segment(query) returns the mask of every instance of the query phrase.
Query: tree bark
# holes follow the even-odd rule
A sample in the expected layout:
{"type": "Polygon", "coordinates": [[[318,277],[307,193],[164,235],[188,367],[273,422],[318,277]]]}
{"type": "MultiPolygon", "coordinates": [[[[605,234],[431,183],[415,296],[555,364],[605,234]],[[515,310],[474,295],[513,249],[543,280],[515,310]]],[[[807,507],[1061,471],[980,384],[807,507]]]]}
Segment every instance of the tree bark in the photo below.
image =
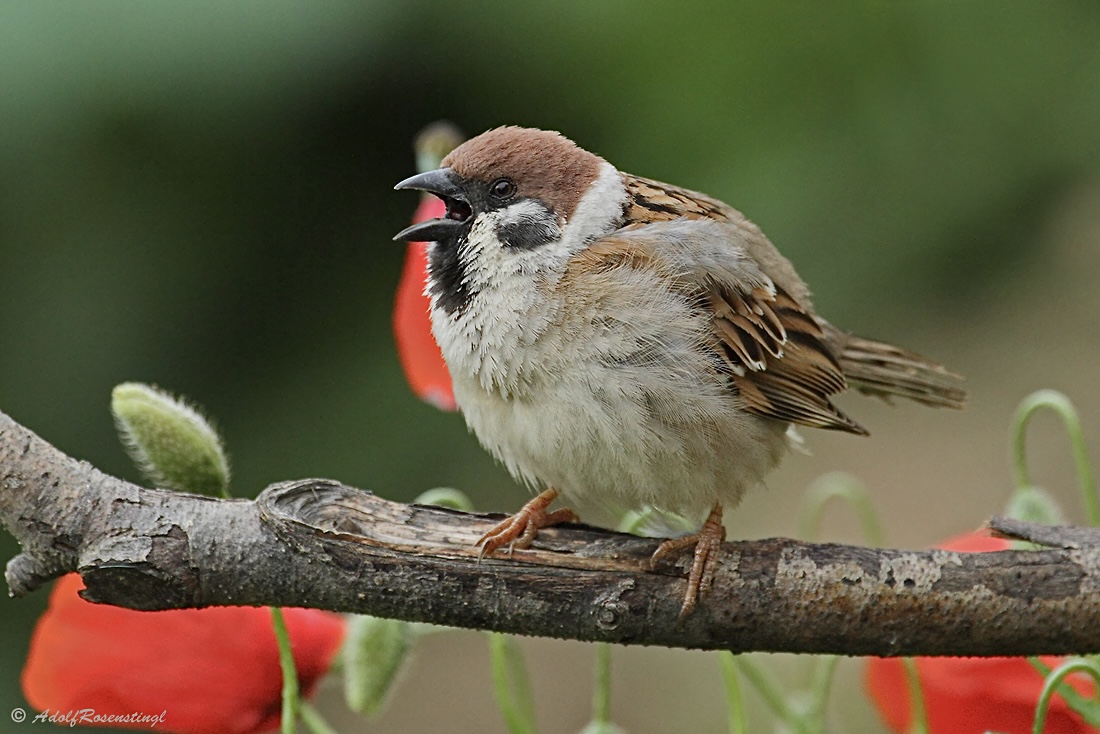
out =
{"type": "Polygon", "coordinates": [[[576,524],[542,529],[533,547],[479,560],[475,540],[501,517],[392,502],[333,481],[311,478],[267,487],[256,500],[222,500],[141,487],[107,475],[62,453],[0,412],[0,523],[20,541],[22,552],[8,563],[6,577],[11,595],[21,597],[61,574],[78,570],[87,586],[84,596],[91,601],[144,610],[231,605],[301,606],[528,635],[690,648],[859,655],[1017,655],[1100,653],[1100,541],[1094,529],[1042,527],[999,518],[990,523],[996,532],[1056,548],[968,554],[937,550],[877,549],[776,539],[724,543],[713,587],[684,621],[677,621],[691,550],[652,567],[649,558],[659,542],[576,524]]]}

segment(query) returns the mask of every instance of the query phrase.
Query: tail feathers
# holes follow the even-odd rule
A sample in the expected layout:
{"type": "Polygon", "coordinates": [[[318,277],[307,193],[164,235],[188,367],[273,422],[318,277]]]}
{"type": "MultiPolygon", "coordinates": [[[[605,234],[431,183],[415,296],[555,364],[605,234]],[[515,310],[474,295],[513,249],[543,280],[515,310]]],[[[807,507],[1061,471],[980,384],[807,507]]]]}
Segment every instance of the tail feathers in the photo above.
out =
{"type": "Polygon", "coordinates": [[[899,396],[935,407],[964,408],[967,394],[959,385],[963,378],[951,372],[942,366],[916,353],[883,343],[849,335],[846,339],[838,361],[851,386],[867,394],[878,396],[889,402],[892,397],[899,396]]]}

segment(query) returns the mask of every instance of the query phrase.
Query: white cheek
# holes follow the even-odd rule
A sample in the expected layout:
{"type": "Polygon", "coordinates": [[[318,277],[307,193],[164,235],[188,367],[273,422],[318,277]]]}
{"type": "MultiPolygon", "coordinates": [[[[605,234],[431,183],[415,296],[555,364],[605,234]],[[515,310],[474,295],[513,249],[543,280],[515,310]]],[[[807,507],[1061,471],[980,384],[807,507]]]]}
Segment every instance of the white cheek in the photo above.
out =
{"type": "Polygon", "coordinates": [[[551,272],[561,269],[570,255],[558,242],[561,232],[544,207],[533,201],[522,201],[504,209],[477,216],[460,255],[471,291],[476,294],[491,289],[506,287],[517,275],[525,278],[526,287],[530,287],[529,277],[542,272],[551,272]],[[497,233],[501,226],[532,221],[539,222],[543,226],[553,229],[554,240],[544,246],[527,249],[510,247],[499,241],[497,233]]]}
{"type": "Polygon", "coordinates": [[[563,249],[572,255],[584,248],[594,238],[608,234],[618,228],[621,223],[623,212],[623,205],[626,195],[621,176],[613,166],[606,161],[602,163],[600,173],[583,196],[573,214],[563,228],[561,243],[563,249]]]}
{"type": "MultiPolygon", "coordinates": [[[[517,224],[523,222],[546,220],[553,222],[553,215],[543,206],[536,201],[529,199],[525,199],[495,212],[491,215],[497,224],[517,224]]],[[[555,228],[557,224],[552,224],[555,228]]]]}

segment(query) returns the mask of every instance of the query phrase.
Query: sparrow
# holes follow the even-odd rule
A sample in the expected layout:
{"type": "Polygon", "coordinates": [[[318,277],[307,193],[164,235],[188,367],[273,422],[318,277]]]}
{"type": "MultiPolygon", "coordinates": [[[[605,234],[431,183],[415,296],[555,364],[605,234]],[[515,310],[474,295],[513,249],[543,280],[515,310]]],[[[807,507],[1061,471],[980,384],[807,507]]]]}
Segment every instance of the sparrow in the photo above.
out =
{"type": "Polygon", "coordinates": [[[405,228],[393,239],[429,242],[427,283],[432,329],[451,375],[456,402],[478,441],[520,481],[543,492],[479,539],[481,554],[530,545],[541,527],[578,520],[572,509],[548,509],[559,494],[574,502],[599,501],[620,508],[650,507],[704,520],[698,533],[662,542],[652,560],[694,547],[680,617],[688,615],[711,584],[725,533],[721,516],[771,471],[798,440],[792,427],[803,426],[867,435],[866,429],[835,406],[831,398],[851,387],[889,399],[895,395],[933,406],[962,408],[966,399],[957,376],[919,354],[841,331],[815,313],[807,285],[755,224],[729,205],[701,193],[626,173],[556,132],[509,126],[487,131],[455,148],[435,170],[413,176],[394,187],[429,192],[445,202],[446,215],[405,228]]]}

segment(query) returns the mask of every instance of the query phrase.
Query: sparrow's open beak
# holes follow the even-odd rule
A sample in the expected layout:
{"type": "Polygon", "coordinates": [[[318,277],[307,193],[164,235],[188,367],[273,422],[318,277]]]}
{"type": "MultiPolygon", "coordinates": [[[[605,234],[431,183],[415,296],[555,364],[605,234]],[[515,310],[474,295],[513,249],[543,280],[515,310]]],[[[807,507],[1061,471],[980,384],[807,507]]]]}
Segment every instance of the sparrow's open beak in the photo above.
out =
{"type": "Polygon", "coordinates": [[[428,192],[442,199],[447,205],[446,218],[430,220],[410,226],[393,237],[394,241],[420,241],[427,242],[443,240],[453,236],[462,228],[472,213],[464,187],[464,179],[451,168],[443,168],[411,176],[395,185],[395,190],[413,189],[428,192]]]}

